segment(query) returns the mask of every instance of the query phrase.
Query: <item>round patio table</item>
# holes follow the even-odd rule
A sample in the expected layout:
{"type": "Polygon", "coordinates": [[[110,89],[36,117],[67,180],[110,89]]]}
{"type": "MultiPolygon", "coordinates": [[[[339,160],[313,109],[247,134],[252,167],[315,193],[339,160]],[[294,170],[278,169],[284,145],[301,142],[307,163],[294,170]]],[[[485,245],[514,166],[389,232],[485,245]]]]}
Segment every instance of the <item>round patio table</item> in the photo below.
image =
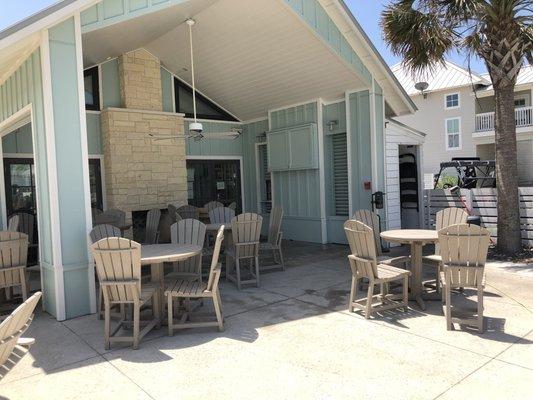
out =
{"type": "MultiPolygon", "coordinates": [[[[202,251],[202,247],[197,245],[163,244],[154,244],[150,245],[141,245],[141,266],[151,266],[151,281],[159,286],[163,289],[164,281],[164,262],[173,262],[185,260],[199,255],[202,251]]],[[[160,315],[163,320],[163,290],[160,289],[159,303],[160,307],[160,315]]]]}
{"type": "Polygon", "coordinates": [[[382,239],[389,242],[401,244],[409,244],[411,247],[411,267],[410,290],[410,299],[416,301],[422,310],[425,310],[425,304],[422,298],[423,289],[422,274],[422,255],[423,245],[438,243],[438,233],[434,230],[410,229],[404,229],[402,230],[391,230],[382,232],[381,235],[382,239]]]}

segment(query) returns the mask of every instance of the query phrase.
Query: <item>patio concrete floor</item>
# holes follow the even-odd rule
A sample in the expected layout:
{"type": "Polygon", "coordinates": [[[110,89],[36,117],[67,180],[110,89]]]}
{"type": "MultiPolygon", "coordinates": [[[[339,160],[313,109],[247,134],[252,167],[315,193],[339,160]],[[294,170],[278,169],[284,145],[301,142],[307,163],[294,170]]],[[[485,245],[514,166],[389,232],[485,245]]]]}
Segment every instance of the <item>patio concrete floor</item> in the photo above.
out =
{"type": "MultiPolygon", "coordinates": [[[[59,323],[45,313],[37,317],[25,336],[34,336],[37,341],[31,351],[0,384],[0,398],[17,399],[108,399],[339,399],[384,398],[407,399],[488,398],[531,399],[533,382],[533,267],[491,263],[487,268],[487,284],[485,300],[485,333],[481,335],[467,328],[448,332],[438,302],[428,302],[428,310],[422,313],[413,303],[407,313],[396,310],[366,321],[361,315],[347,313],[350,274],[344,246],[324,246],[290,242],[284,245],[287,268],[285,272],[264,273],[260,287],[237,291],[233,285],[222,282],[222,299],[226,322],[226,332],[208,329],[177,332],[174,337],[166,337],[166,329],[151,332],[141,343],[139,351],[115,345],[109,352],[103,349],[103,323],[93,315],[59,323]]],[[[467,301],[472,293],[467,291],[461,301],[467,301]]]]}

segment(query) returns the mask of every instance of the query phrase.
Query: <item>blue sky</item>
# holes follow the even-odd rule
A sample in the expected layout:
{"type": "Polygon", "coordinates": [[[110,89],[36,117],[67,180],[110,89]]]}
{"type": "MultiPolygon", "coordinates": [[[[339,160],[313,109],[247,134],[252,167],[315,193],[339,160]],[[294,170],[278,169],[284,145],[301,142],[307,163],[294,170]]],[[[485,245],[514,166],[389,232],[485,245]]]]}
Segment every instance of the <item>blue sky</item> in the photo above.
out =
{"type": "MultiPolygon", "coordinates": [[[[390,0],[345,0],[348,5],[356,17],[385,59],[390,66],[400,61],[391,54],[382,38],[379,22],[380,14],[384,6],[390,0]]],[[[0,14],[0,30],[56,2],[56,0],[42,0],[20,1],[4,0],[2,3],[2,11],[0,14]]],[[[464,56],[459,54],[450,54],[449,59],[460,65],[466,66],[467,62],[464,56]]],[[[487,69],[480,60],[472,60],[471,66],[474,71],[482,73],[487,69]]]]}

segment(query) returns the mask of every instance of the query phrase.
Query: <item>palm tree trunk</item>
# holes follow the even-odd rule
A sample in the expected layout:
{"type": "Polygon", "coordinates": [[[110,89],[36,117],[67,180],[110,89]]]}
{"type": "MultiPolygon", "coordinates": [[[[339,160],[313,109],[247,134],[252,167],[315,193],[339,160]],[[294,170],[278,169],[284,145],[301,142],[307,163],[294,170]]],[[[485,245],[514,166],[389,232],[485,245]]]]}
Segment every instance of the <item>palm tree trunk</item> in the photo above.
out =
{"type": "Polygon", "coordinates": [[[496,110],[495,115],[495,141],[496,175],[498,198],[498,249],[505,254],[513,254],[519,251],[521,247],[520,215],[519,204],[518,183],[516,130],[514,104],[514,88],[511,84],[503,87],[495,87],[496,110]]]}

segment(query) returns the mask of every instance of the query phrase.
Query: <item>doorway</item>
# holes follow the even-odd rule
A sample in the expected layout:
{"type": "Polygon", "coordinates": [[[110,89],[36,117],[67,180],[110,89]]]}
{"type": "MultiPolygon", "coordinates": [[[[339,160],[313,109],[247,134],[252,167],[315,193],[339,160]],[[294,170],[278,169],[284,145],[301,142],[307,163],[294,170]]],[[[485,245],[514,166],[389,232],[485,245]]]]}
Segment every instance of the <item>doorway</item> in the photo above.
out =
{"type": "Polygon", "coordinates": [[[187,166],[188,200],[189,204],[198,207],[202,207],[209,202],[215,200],[220,202],[226,207],[234,202],[237,204],[236,211],[238,213],[242,212],[242,193],[241,170],[241,161],[238,159],[217,160],[207,159],[188,159],[187,166]]]}

